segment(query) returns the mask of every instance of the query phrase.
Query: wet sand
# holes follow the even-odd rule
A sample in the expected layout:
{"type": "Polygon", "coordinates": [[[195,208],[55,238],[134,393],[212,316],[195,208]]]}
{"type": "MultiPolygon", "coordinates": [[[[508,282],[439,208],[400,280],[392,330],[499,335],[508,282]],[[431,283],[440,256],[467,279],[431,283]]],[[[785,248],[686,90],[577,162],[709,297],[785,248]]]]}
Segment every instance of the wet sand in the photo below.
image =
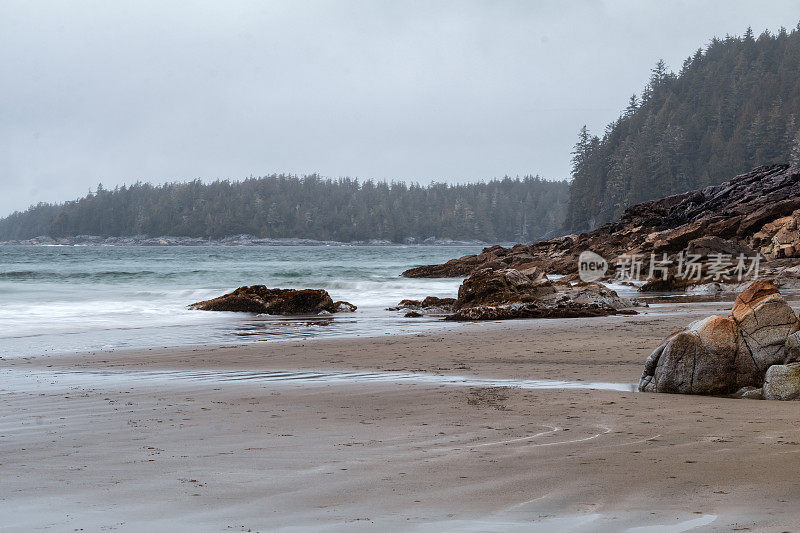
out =
{"type": "Polygon", "coordinates": [[[407,336],[258,343],[239,346],[127,351],[0,360],[0,531],[52,530],[295,531],[393,530],[432,531],[720,531],[792,531],[800,521],[796,467],[800,458],[800,404],[636,393],[624,389],[638,380],[645,357],[663,337],[694,318],[727,311],[729,303],[692,304],[655,307],[640,316],[470,324],[458,329],[407,336]],[[516,380],[562,380],[576,386],[590,382],[620,385],[619,390],[518,387],[516,380]],[[397,380],[365,378],[375,372],[413,377],[397,380]],[[362,373],[345,374],[331,380],[325,371],[362,373]],[[313,379],[294,371],[314,371],[313,379]],[[634,529],[643,526],[662,526],[667,529],[634,529]]]}

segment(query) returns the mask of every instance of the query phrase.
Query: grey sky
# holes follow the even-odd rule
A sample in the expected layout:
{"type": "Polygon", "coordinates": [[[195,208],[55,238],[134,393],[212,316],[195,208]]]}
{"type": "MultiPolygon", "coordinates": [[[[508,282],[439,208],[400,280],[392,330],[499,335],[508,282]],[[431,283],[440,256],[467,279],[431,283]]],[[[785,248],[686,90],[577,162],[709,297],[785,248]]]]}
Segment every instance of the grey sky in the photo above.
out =
{"type": "Polygon", "coordinates": [[[235,178],[284,172],[385,179],[466,181],[505,175],[539,174],[548,178],[568,178],[570,150],[583,123],[597,134],[620,113],[631,93],[640,92],[655,61],[662,56],[673,70],[714,35],[741,34],[749,24],[757,32],[795,26],[800,20],[800,1],[491,1],[307,1],[129,2],[4,0],[0,5],[0,217],[37,201],[61,201],[81,196],[100,181],[107,187],[138,180],[158,182],[191,179],[235,178]]]}

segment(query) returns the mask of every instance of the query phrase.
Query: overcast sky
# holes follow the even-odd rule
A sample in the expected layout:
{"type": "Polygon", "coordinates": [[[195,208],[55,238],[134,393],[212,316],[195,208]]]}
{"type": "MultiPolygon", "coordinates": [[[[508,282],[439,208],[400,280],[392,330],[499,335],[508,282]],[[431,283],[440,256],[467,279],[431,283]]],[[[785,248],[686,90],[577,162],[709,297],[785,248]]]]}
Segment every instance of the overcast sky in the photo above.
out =
{"type": "Polygon", "coordinates": [[[548,179],[568,178],[570,151],[584,122],[596,134],[617,117],[632,92],[640,92],[654,63],[661,57],[676,71],[684,59],[715,36],[743,33],[749,24],[757,34],[765,29],[794,28],[800,19],[800,0],[752,1],[419,1],[152,1],[1,1],[0,14],[0,217],[39,201],[62,201],[84,195],[100,181],[107,187],[138,180],[157,182],[194,179],[239,178],[284,172],[385,179],[467,181],[506,175],[539,174],[548,179]]]}

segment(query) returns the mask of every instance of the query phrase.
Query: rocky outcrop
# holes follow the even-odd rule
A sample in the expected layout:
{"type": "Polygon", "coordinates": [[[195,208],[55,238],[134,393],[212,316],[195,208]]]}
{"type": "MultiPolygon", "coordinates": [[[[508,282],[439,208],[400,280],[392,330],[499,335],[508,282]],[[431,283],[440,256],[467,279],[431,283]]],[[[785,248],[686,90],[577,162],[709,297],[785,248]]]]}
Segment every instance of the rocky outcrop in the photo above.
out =
{"type": "MultiPolygon", "coordinates": [[[[502,269],[510,267],[520,269],[536,266],[551,274],[571,275],[577,272],[577,258],[582,251],[590,250],[601,255],[613,266],[623,254],[639,254],[648,262],[651,253],[660,258],[665,254],[674,265],[679,253],[700,253],[705,264],[716,254],[728,254],[735,258],[742,253],[749,257],[756,252],[761,253],[767,261],[761,265],[763,274],[775,274],[789,265],[779,263],[782,258],[800,257],[800,166],[775,165],[759,168],[723,184],[639,204],[629,207],[618,221],[603,226],[589,233],[561,237],[528,245],[518,244],[511,248],[496,246],[485,248],[481,254],[454,259],[442,265],[428,265],[408,270],[402,274],[407,277],[455,277],[466,276],[482,268],[502,269]]],[[[616,273],[612,267],[608,273],[609,278],[616,273]]],[[[733,265],[725,274],[732,275],[733,265]]],[[[691,283],[701,283],[705,280],[696,280],[691,283]]],[[[669,274],[676,274],[674,267],[669,274]]]]}
{"type": "Polygon", "coordinates": [[[735,257],[741,254],[750,257],[755,255],[756,251],[744,244],[729,240],[723,239],[715,235],[707,235],[690,241],[687,245],[685,250],[687,254],[692,254],[699,255],[703,257],[709,257],[716,254],[726,254],[735,257]]]}
{"type": "Polygon", "coordinates": [[[241,312],[277,315],[295,315],[329,313],[345,311],[355,311],[357,307],[347,302],[333,302],[327,291],[319,289],[270,289],[263,285],[242,286],[232,292],[216,298],[191,304],[188,308],[196,310],[241,312]]]}
{"type": "Polygon", "coordinates": [[[797,348],[800,322],[771,280],[756,280],[737,297],[730,317],[713,316],[692,323],[685,329],[671,335],[647,357],[639,387],[639,391],[692,394],[726,395],[747,387],[759,388],[764,384],[765,376],[773,365],[783,365],[800,359],[800,352],[797,348]]]}
{"type": "Polygon", "coordinates": [[[454,277],[464,277],[479,269],[488,268],[497,269],[510,268],[523,269],[535,266],[536,258],[529,253],[527,245],[518,244],[508,249],[498,245],[484,248],[481,254],[466,255],[439,265],[427,265],[406,270],[402,275],[406,277],[425,278],[454,277]]]}
{"type": "Polygon", "coordinates": [[[632,303],[619,297],[616,292],[598,283],[572,283],[564,281],[551,281],[541,270],[534,268],[523,270],[509,269],[495,270],[487,268],[474,273],[461,284],[454,306],[455,313],[447,317],[446,320],[466,321],[526,318],[571,318],[605,316],[617,314],[636,314],[630,309],[632,303]]]}
{"type": "Polygon", "coordinates": [[[491,305],[534,302],[555,294],[557,290],[551,281],[546,277],[542,271],[536,268],[524,271],[509,268],[497,270],[485,268],[477,271],[462,282],[453,308],[457,310],[467,307],[473,307],[491,305]]]}
{"type": "Polygon", "coordinates": [[[482,261],[477,255],[471,254],[456,259],[452,259],[443,264],[437,265],[426,265],[409,269],[401,274],[406,277],[417,278],[433,278],[462,277],[467,276],[477,268],[490,262],[488,261],[482,261]]]}

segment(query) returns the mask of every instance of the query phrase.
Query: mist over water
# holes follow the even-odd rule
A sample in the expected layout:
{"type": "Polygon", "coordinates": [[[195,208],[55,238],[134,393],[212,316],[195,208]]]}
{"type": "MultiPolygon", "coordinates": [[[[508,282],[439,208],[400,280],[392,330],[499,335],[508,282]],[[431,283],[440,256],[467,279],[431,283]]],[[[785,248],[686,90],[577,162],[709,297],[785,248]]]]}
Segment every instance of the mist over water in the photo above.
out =
{"type": "Polygon", "coordinates": [[[434,318],[404,319],[403,313],[384,310],[404,298],[421,298],[428,295],[455,296],[461,279],[406,279],[399,276],[402,271],[416,265],[443,262],[451,258],[480,251],[479,247],[383,246],[278,246],[274,247],[212,246],[204,247],[0,246],[0,356],[9,357],[105,349],[227,343],[329,336],[346,336],[405,333],[446,325],[434,318]],[[256,284],[282,288],[325,288],[334,300],[346,300],[359,306],[358,312],[325,316],[282,317],[186,310],[188,304],[220,295],[239,286],[256,284]]]}

